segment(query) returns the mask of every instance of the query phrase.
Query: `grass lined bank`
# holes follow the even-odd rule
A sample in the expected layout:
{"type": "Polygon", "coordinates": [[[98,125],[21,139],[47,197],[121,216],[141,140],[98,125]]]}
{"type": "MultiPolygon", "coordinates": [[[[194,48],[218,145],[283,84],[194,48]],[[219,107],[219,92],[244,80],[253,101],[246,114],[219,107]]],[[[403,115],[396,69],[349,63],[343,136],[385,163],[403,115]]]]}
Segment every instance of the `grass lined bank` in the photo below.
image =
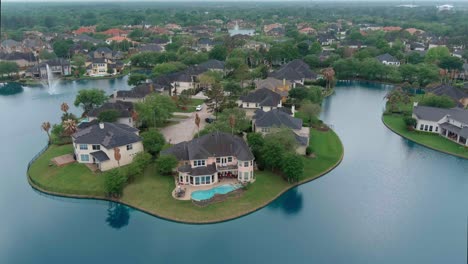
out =
{"type": "MultiPolygon", "coordinates": [[[[338,165],[343,156],[343,147],[338,136],[331,130],[325,132],[312,129],[310,142],[317,156],[315,159],[303,157],[305,163],[303,176],[298,184],[289,184],[280,176],[268,171],[255,171],[256,182],[239,198],[233,199],[203,207],[194,206],[190,201],[180,201],[173,198],[170,192],[176,187],[173,177],[159,175],[154,164],[150,165],[145,172],[124,188],[123,195],[119,201],[156,216],[180,222],[195,223],[210,223],[228,220],[250,213],[267,205],[284,192],[295,186],[317,178],[321,176],[338,165]]],[[[63,146],[52,146],[32,164],[28,173],[32,185],[42,191],[65,196],[78,196],[105,199],[104,178],[99,174],[93,174],[85,165],[76,163],[61,167],[50,165],[50,159],[57,156],[72,152],[70,144],[63,146]]]]}

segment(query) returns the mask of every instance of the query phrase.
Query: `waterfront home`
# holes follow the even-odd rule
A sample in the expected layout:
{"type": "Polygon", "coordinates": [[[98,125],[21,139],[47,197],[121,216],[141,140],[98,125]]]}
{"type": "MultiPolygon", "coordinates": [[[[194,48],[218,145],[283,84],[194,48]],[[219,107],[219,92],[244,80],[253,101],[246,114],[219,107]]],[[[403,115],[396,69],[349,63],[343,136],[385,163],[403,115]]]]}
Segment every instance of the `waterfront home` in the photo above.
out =
{"type": "MultiPolygon", "coordinates": [[[[305,155],[307,146],[309,145],[310,129],[302,126],[302,119],[295,118],[286,112],[281,109],[274,109],[270,111],[266,112],[261,109],[256,110],[254,115],[252,119],[252,128],[254,132],[260,133],[264,135],[277,132],[281,129],[287,128],[291,131],[298,144],[296,151],[299,154],[305,155]]],[[[294,109],[291,111],[294,112],[294,109]]]]}
{"type": "Polygon", "coordinates": [[[115,123],[123,124],[127,125],[131,127],[135,127],[135,124],[132,116],[133,116],[134,107],[132,102],[126,102],[117,100],[116,102],[105,102],[102,106],[95,108],[88,112],[87,117],[88,115],[88,121],[98,120],[100,114],[107,111],[114,111],[118,113],[118,117],[115,123]]]}
{"type": "Polygon", "coordinates": [[[449,139],[463,146],[468,146],[468,110],[459,108],[453,108],[449,109],[424,106],[419,106],[417,102],[414,105],[412,117],[417,120],[416,130],[439,134],[439,135],[449,139]]]}
{"type": "Polygon", "coordinates": [[[38,65],[32,67],[26,71],[25,76],[30,77],[37,77],[45,79],[48,78],[48,74],[47,67],[48,66],[51,73],[56,76],[63,76],[70,75],[71,73],[71,68],[70,61],[65,59],[59,58],[55,59],[54,59],[44,62],[43,62],[38,65]]]}
{"type": "Polygon", "coordinates": [[[86,71],[87,69],[87,74],[90,76],[101,76],[108,75],[108,60],[104,58],[95,58],[90,61],[91,62],[86,62],[87,66],[86,71]]]}
{"type": "Polygon", "coordinates": [[[375,58],[381,63],[385,65],[398,66],[400,66],[400,61],[391,55],[387,53],[380,55],[375,58]]]}
{"type": "Polygon", "coordinates": [[[304,81],[311,81],[316,80],[317,76],[314,72],[311,71],[309,65],[304,62],[304,61],[300,59],[296,59],[284,65],[277,70],[269,74],[269,77],[271,77],[282,80],[287,80],[291,82],[294,88],[298,84],[304,85],[304,81]]]}
{"type": "Polygon", "coordinates": [[[179,161],[179,166],[177,169],[179,184],[194,185],[194,186],[211,185],[217,183],[224,177],[235,178],[242,182],[250,182],[254,181],[254,156],[245,141],[240,137],[222,132],[214,132],[189,141],[185,141],[172,146],[172,147],[161,152],[161,154],[170,154],[175,156],[179,161]]]}
{"type": "Polygon", "coordinates": [[[104,123],[95,123],[77,131],[72,137],[74,152],[77,162],[88,164],[94,164],[99,170],[104,171],[130,164],[136,154],[143,151],[142,139],[139,135],[139,130],[124,124],[102,122],[104,123]],[[120,159],[116,160],[117,152],[120,154],[120,159]]]}
{"type": "Polygon", "coordinates": [[[273,109],[282,108],[282,100],[281,95],[269,89],[265,88],[260,88],[262,89],[257,89],[251,92],[246,95],[240,96],[239,100],[237,101],[237,105],[241,108],[245,109],[247,116],[252,116],[257,109],[261,109],[264,111],[269,111],[273,109]]]}

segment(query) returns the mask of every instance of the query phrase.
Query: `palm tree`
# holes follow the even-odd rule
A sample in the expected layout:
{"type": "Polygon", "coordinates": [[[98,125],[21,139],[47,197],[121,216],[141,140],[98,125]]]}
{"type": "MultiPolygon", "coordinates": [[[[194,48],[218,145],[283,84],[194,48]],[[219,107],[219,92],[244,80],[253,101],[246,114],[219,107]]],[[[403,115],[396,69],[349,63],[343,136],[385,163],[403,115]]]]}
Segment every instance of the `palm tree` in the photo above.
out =
{"type": "Polygon", "coordinates": [[[322,74],[323,74],[326,80],[327,81],[326,86],[327,89],[331,89],[331,87],[332,87],[335,74],[335,73],[334,69],[330,67],[331,68],[326,68],[322,70],[322,74]]]}
{"type": "Polygon", "coordinates": [[[66,114],[68,112],[69,108],[68,104],[64,102],[61,104],[61,110],[66,114]]]}
{"type": "Polygon", "coordinates": [[[49,131],[51,127],[51,126],[50,122],[46,121],[47,122],[43,122],[41,126],[41,129],[47,133],[49,144],[51,140],[51,139],[49,131]]]}
{"type": "Polygon", "coordinates": [[[115,147],[114,150],[114,157],[117,162],[118,162],[118,166],[120,167],[120,161],[121,157],[120,150],[118,147],[115,147]]]}
{"type": "Polygon", "coordinates": [[[231,114],[229,117],[229,122],[232,132],[233,135],[233,131],[235,126],[236,120],[235,121],[235,116],[231,114]]]}
{"type": "Polygon", "coordinates": [[[75,120],[71,119],[70,119],[63,121],[63,126],[65,131],[67,135],[71,135],[77,131],[77,128],[75,120]]]}

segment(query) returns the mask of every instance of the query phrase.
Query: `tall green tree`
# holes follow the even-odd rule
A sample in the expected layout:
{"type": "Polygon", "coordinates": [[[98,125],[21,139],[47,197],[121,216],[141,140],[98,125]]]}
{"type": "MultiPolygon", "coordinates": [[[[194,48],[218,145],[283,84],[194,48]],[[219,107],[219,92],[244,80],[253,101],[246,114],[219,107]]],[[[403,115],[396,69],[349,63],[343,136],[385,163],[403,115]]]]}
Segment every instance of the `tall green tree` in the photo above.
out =
{"type": "Polygon", "coordinates": [[[146,151],[155,157],[157,156],[164,146],[166,142],[164,137],[159,131],[154,129],[151,129],[147,131],[140,134],[143,139],[143,145],[146,151]]]}
{"type": "Polygon", "coordinates": [[[84,114],[88,113],[90,110],[103,104],[108,99],[103,90],[101,90],[94,88],[95,89],[80,90],[78,93],[74,102],[74,105],[77,107],[81,106],[84,110],[84,114]]]}
{"type": "Polygon", "coordinates": [[[281,170],[288,180],[288,182],[298,182],[301,177],[302,177],[304,170],[304,164],[301,156],[297,154],[293,153],[288,153],[286,154],[285,154],[282,160],[281,166],[281,170]]]}
{"type": "Polygon", "coordinates": [[[154,93],[145,98],[144,102],[136,103],[135,106],[136,111],[138,114],[139,120],[147,126],[151,127],[151,126],[155,127],[163,125],[168,119],[172,117],[173,112],[177,110],[176,105],[170,97],[154,93]]]}
{"type": "Polygon", "coordinates": [[[220,112],[226,102],[226,100],[222,86],[218,83],[216,83],[212,85],[210,89],[206,92],[207,100],[206,104],[209,110],[217,116],[217,113],[220,112]]]}

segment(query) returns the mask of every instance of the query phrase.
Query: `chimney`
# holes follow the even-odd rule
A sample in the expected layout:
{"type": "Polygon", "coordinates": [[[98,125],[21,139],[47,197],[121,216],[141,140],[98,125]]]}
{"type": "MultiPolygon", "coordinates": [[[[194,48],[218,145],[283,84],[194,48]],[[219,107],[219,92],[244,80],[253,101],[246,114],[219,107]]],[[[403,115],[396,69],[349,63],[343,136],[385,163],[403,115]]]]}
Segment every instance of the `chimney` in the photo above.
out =
{"type": "Polygon", "coordinates": [[[102,129],[104,129],[104,123],[102,122],[99,123],[99,128],[102,129]]]}
{"type": "Polygon", "coordinates": [[[291,111],[292,113],[293,118],[294,117],[295,111],[295,105],[292,105],[291,111]]]}
{"type": "Polygon", "coordinates": [[[287,79],[283,78],[283,86],[286,86],[286,80],[287,79]]]}

